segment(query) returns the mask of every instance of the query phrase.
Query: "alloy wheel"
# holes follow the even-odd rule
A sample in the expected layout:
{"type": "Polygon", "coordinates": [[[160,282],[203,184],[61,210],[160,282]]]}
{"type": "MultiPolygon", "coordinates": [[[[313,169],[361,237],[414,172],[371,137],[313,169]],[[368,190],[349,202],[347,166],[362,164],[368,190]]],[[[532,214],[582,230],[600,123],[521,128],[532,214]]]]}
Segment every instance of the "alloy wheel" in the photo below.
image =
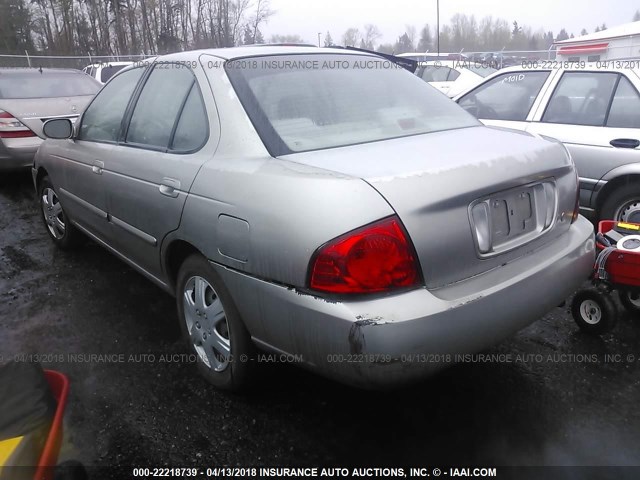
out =
{"type": "Polygon", "coordinates": [[[41,200],[43,214],[48,229],[50,233],[55,239],[59,240],[63,238],[66,230],[64,215],[62,208],[56,193],[51,187],[43,188],[41,200]]]}
{"type": "Polygon", "coordinates": [[[209,368],[217,372],[221,372],[228,368],[231,358],[231,340],[226,316],[223,304],[219,296],[208,281],[200,276],[193,276],[186,282],[183,293],[183,299],[184,315],[190,340],[201,361],[209,368]]]}

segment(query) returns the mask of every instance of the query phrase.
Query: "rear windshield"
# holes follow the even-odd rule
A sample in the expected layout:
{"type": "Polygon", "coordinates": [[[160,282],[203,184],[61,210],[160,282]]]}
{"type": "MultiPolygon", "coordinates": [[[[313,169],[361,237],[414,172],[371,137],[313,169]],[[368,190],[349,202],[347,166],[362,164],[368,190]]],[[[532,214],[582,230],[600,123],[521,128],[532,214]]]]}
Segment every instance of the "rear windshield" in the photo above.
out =
{"type": "Polygon", "coordinates": [[[452,101],[411,73],[384,59],[372,56],[315,54],[305,55],[267,56],[234,60],[226,63],[227,73],[246,111],[270,153],[275,156],[291,153],[350,145],[478,125],[478,121],[452,101]]]}
{"type": "Polygon", "coordinates": [[[119,71],[126,67],[128,65],[107,65],[102,68],[101,73],[101,82],[105,83],[114,75],[119,71]]]}
{"type": "Polygon", "coordinates": [[[469,69],[469,70],[483,77],[486,77],[497,71],[497,69],[491,67],[479,65],[476,65],[471,63],[465,67],[469,69]]]}
{"type": "Polygon", "coordinates": [[[45,71],[41,73],[36,69],[22,72],[0,73],[0,98],[7,99],[66,97],[88,95],[93,95],[97,93],[101,86],[95,79],[83,74],[71,72],[49,72],[45,71]]]}

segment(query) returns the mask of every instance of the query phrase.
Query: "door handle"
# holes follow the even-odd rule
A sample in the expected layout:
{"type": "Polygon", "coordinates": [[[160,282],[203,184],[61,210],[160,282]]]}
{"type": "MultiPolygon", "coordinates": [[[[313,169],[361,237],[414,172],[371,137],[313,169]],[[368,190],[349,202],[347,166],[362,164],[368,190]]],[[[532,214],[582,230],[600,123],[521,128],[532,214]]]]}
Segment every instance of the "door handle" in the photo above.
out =
{"type": "Polygon", "coordinates": [[[169,177],[164,177],[159,187],[160,193],[166,196],[172,197],[173,198],[178,197],[180,190],[181,183],[177,180],[169,177]]]}
{"type": "Polygon", "coordinates": [[[610,143],[613,147],[620,148],[629,148],[633,149],[638,147],[639,145],[640,147],[640,141],[636,139],[620,138],[619,139],[615,139],[610,141],[610,143]]]}
{"type": "Polygon", "coordinates": [[[104,166],[104,162],[98,160],[94,160],[94,164],[92,167],[93,174],[94,173],[100,175],[103,173],[104,166]]]}

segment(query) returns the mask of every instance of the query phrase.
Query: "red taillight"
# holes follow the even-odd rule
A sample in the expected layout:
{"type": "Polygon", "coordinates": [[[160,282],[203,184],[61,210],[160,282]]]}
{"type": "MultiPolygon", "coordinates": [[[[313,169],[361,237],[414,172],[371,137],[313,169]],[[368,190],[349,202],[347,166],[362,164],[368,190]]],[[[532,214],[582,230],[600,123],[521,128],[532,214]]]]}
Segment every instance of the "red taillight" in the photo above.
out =
{"type": "Polygon", "coordinates": [[[395,217],[391,217],[353,231],[335,239],[320,248],[312,258],[310,268],[310,288],[319,291],[342,294],[347,293],[367,293],[387,291],[414,286],[420,284],[420,277],[416,257],[399,220],[395,217]]]}
{"type": "Polygon", "coordinates": [[[34,137],[37,135],[26,126],[7,112],[0,110],[0,138],[17,138],[34,137]]]}

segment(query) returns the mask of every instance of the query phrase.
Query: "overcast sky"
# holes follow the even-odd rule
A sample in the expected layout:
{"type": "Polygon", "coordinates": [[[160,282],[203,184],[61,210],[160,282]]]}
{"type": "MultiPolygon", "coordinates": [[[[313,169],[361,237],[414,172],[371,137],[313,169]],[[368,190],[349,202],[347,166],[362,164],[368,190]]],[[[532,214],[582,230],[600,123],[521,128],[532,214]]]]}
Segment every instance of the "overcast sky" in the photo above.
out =
{"type": "MultiPolygon", "coordinates": [[[[329,30],[335,43],[339,43],[343,33],[348,27],[357,27],[362,31],[364,23],[376,24],[384,36],[379,43],[393,43],[405,30],[405,24],[415,25],[419,32],[425,23],[431,24],[434,32],[436,21],[436,0],[271,0],[271,8],[276,12],[262,29],[266,40],[273,34],[300,34],[307,42],[318,43],[318,32],[322,32],[322,39],[329,30]]],[[[569,34],[574,33],[577,37],[584,27],[591,33],[604,22],[609,27],[632,21],[635,11],[640,9],[640,0],[440,0],[440,24],[448,23],[454,13],[474,14],[477,19],[490,15],[496,18],[503,18],[511,24],[515,19],[521,25],[528,25],[535,31],[541,28],[545,31],[552,30],[555,36],[564,27],[569,34]]]]}

